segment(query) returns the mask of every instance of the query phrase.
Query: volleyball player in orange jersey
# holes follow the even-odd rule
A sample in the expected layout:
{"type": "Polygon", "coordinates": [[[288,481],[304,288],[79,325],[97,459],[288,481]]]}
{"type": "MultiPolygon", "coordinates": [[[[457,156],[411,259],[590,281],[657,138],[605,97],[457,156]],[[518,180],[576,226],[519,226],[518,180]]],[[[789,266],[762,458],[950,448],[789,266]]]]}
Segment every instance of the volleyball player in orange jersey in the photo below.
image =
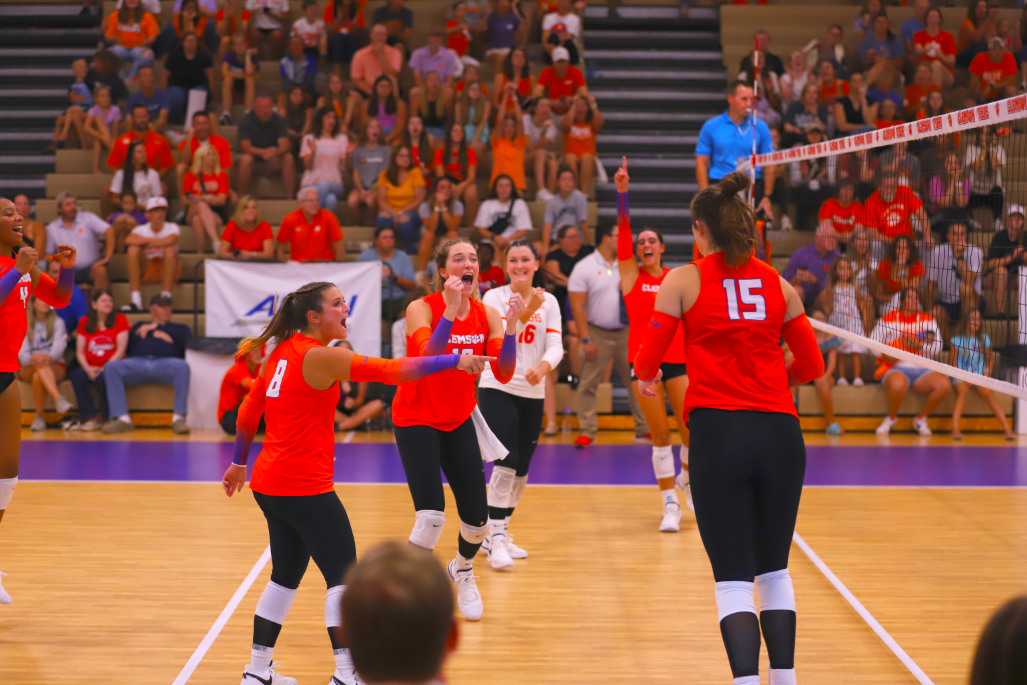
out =
{"type": "MultiPolygon", "coordinates": [[[[474,580],[472,563],[488,531],[488,505],[480,442],[502,445],[488,428],[476,407],[474,378],[451,373],[444,373],[399,387],[392,406],[396,440],[415,507],[415,523],[409,542],[432,551],[443,533],[445,500],[441,474],[445,474],[453,493],[461,523],[457,555],[447,568],[458,589],[457,606],[468,620],[479,620],[484,608],[474,580]]],[[[480,302],[477,282],[479,266],[475,247],[464,238],[444,242],[436,251],[435,293],[409,304],[406,317],[407,353],[412,356],[441,354],[464,355],[487,353],[498,360],[490,363],[493,376],[501,385],[510,382],[516,365],[516,323],[525,303],[517,292],[509,297],[505,328],[499,311],[480,302]]]]}
{"type": "MultiPolygon", "coordinates": [[[[682,443],[680,483],[690,509],[691,499],[688,477],[688,432],[682,412],[685,394],[688,387],[683,338],[679,329],[662,363],[662,382],[654,386],[655,397],[638,394],[636,379],[632,378],[632,384],[653,440],[652,457],[654,472],[660,488],[664,514],[658,530],[665,532],[678,532],[682,512],[675,488],[675,467],[666,407],[667,395],[676,418],[682,443]]],[[[617,191],[618,246],[617,251],[622,292],[629,321],[628,361],[633,362],[646,331],[661,284],[670,270],[661,264],[665,245],[662,234],[653,228],[642,229],[635,244],[632,235],[627,192],[629,183],[626,158],[622,165],[615,175],[617,191]]]]}
{"type": "MultiPolygon", "coordinates": [[[[0,338],[0,521],[11,500],[18,480],[21,436],[21,403],[19,387],[14,382],[15,374],[19,369],[18,354],[27,331],[27,319],[26,308],[31,294],[54,307],[63,308],[70,302],[74,281],[75,248],[70,245],[59,245],[55,259],[61,264],[61,271],[57,282],[37,267],[38,253],[36,249],[22,246],[24,220],[11,200],[0,198],[0,330],[3,334],[0,338]]],[[[0,582],[0,604],[11,604],[11,598],[0,582]]]]}
{"type": "Polygon", "coordinates": [[[754,257],[758,238],[753,209],[735,194],[749,187],[749,176],[735,171],[697,194],[690,203],[694,237],[704,257],[667,275],[658,294],[653,315],[634,365],[640,394],[655,395],[652,385],[661,379],[660,366],[680,324],[690,371],[684,410],[691,432],[691,484],[697,524],[713,570],[720,628],[736,685],[759,685],[760,630],[766,640],[770,664],[770,685],[794,685],[795,601],[787,564],[802,489],[805,466],[805,446],[790,388],[812,381],[824,374],[824,362],[798,293],[771,266],[754,257]],[[786,367],[780,342],[782,335],[795,357],[786,367]],[[754,601],[754,583],[761,603],[758,618],[754,601]]]}
{"type": "Polygon", "coordinates": [[[263,414],[267,433],[249,486],[268,523],[272,563],[271,577],[256,606],[250,664],[243,670],[242,685],[296,685],[297,680],[276,674],[272,659],[274,646],[311,557],[326,581],[325,620],[335,657],[335,671],[328,685],[353,685],[359,682],[348,651],[340,642],[342,579],[356,555],[354,538],[346,512],[333,487],[335,445],[334,414],[339,397],[339,381],[372,381],[393,384],[407,383],[446,369],[478,374],[490,358],[479,356],[442,356],[385,360],[358,355],[344,347],[328,348],[327,342],[347,337],[346,318],[349,310],[340,291],[331,283],[315,281],[288,295],[260,337],[250,340],[239,353],[242,357],[274,338],[278,345],[263,364],[239,410],[235,455],[223,478],[223,486],[229,498],[245,486],[247,454],[263,414]]]}

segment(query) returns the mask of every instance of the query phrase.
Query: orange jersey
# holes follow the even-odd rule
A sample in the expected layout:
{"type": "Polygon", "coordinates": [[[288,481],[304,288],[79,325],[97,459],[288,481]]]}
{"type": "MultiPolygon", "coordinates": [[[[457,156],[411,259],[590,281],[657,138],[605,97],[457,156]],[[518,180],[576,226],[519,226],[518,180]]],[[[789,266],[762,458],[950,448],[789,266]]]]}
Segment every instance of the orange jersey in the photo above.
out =
{"type": "MultiPolygon", "coordinates": [[[[30,296],[34,294],[48,304],[57,308],[67,307],[68,300],[61,301],[55,290],[55,283],[49,275],[42,273],[38,284],[33,287],[31,272],[23,275],[7,298],[0,302],[0,330],[4,331],[0,339],[0,372],[18,372],[21,367],[17,357],[27,333],[27,307],[30,296]]],[[[14,268],[15,258],[0,255],[0,278],[14,268]]]]}
{"type": "MultiPolygon", "coordinates": [[[[426,425],[444,431],[454,430],[468,419],[476,405],[475,392],[475,377],[457,369],[449,369],[398,387],[393,404],[393,421],[396,426],[426,425]]],[[[445,354],[484,355],[489,332],[485,307],[480,301],[472,299],[470,312],[466,318],[454,321],[445,354]]],[[[435,329],[445,309],[442,293],[434,293],[421,299],[431,307],[432,317],[431,329],[435,329]]],[[[410,336],[406,336],[408,356],[422,356],[410,336]]]]}
{"type": "MultiPolygon", "coordinates": [[[[629,321],[628,360],[633,363],[654,310],[656,297],[662,283],[670,269],[663,267],[663,273],[658,277],[654,277],[642,267],[631,291],[623,295],[629,321]]],[[[664,363],[686,364],[684,349],[683,329],[679,326],[669,349],[663,360],[664,363]]]]}
{"type": "Polygon", "coordinates": [[[266,385],[264,415],[266,427],[266,435],[251,478],[250,487],[254,491],[273,496],[302,496],[322,494],[333,490],[334,452],[335,437],[334,428],[335,408],[340,396],[339,385],[335,384],[325,390],[317,390],[309,386],[302,375],[303,358],[308,350],[320,345],[317,340],[296,333],[276,348],[267,359],[263,376],[266,385]]]}
{"type": "Polygon", "coordinates": [[[736,411],[745,410],[782,413],[797,416],[780,343],[782,327],[787,307],[777,271],[763,261],[752,258],[735,270],[726,266],[722,253],[714,253],[693,263],[699,268],[701,282],[699,298],[683,316],[685,357],[688,361],[689,385],[684,404],[685,415],[696,407],[736,411]]]}

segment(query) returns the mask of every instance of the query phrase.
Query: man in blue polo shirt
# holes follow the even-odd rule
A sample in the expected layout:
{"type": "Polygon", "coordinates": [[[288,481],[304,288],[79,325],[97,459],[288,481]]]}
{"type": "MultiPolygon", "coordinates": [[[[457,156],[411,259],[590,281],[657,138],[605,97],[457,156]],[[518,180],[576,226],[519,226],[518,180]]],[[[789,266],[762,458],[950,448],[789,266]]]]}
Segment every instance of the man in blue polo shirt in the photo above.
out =
{"type": "MultiPolygon", "coordinates": [[[[753,150],[753,118],[750,113],[753,100],[753,89],[737,80],[727,88],[728,108],[726,112],[707,121],[702,127],[696,149],[696,174],[700,190],[737,170],[748,170],[753,150]]],[[[756,182],[754,190],[757,202],[756,211],[771,215],[770,197],[774,186],[774,167],[756,168],[756,182]]],[[[756,154],[770,153],[774,151],[770,130],[765,122],[756,118],[756,154]]]]}

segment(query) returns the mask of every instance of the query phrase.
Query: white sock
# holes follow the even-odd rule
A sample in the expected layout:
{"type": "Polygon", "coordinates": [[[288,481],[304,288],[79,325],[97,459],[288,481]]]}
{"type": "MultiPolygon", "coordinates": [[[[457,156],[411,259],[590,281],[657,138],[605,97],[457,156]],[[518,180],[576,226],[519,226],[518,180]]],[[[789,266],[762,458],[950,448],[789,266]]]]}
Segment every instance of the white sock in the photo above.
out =
{"type": "Polygon", "coordinates": [[[171,292],[166,290],[162,290],[162,296],[165,297],[171,298],[172,295],[171,292]]]}
{"type": "Polygon", "coordinates": [[[177,422],[178,420],[185,419],[185,417],[186,416],[175,413],[173,413],[173,422],[177,422]]]}
{"type": "Polygon", "coordinates": [[[138,308],[142,309],[142,300],[140,291],[132,291],[130,296],[131,300],[131,303],[138,307],[138,308]]]}
{"type": "Polygon", "coordinates": [[[473,559],[468,559],[464,557],[458,553],[455,560],[456,562],[455,567],[457,571],[469,570],[473,568],[473,559]]]}
{"type": "Polygon", "coordinates": [[[341,648],[333,651],[337,672],[344,676],[351,675],[355,670],[349,648],[341,648]]]}
{"type": "Polygon", "coordinates": [[[676,491],[674,487],[667,490],[661,490],[661,496],[665,507],[669,503],[679,504],[678,496],[676,495],[676,491]]]}
{"type": "Polygon", "coordinates": [[[738,678],[734,678],[732,685],[760,685],[760,679],[758,675],[752,676],[746,676],[738,678]]]}
{"type": "Polygon", "coordinates": [[[251,651],[251,658],[250,671],[258,674],[266,670],[272,664],[274,647],[252,644],[251,651]]]}
{"type": "Polygon", "coordinates": [[[770,669],[769,674],[769,685],[797,685],[795,669],[770,669]]]}
{"type": "Polygon", "coordinates": [[[129,414],[125,414],[118,417],[118,420],[122,421],[129,424],[132,424],[132,422],[129,414]]]}
{"type": "Polygon", "coordinates": [[[507,535],[507,526],[508,518],[497,520],[490,520],[490,531],[491,535],[507,535]]]}

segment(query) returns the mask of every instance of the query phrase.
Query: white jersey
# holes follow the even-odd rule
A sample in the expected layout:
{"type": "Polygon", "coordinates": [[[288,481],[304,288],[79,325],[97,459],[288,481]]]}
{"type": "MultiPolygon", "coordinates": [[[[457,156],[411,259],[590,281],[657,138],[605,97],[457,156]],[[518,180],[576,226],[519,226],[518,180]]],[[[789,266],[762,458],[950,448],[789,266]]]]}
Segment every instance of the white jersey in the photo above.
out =
{"type": "MultiPolygon", "coordinates": [[[[509,383],[504,385],[495,378],[490,365],[486,365],[480,379],[479,387],[496,389],[521,397],[535,399],[545,399],[545,380],[533,386],[526,380],[525,375],[528,370],[535,368],[543,361],[548,361],[555,370],[563,356],[561,314],[556,298],[545,292],[543,305],[535,312],[527,323],[517,323],[517,355],[515,372],[509,383]]],[[[506,322],[505,316],[512,293],[510,286],[506,285],[488,290],[483,297],[483,303],[497,310],[503,318],[504,326],[506,322]]]]}

